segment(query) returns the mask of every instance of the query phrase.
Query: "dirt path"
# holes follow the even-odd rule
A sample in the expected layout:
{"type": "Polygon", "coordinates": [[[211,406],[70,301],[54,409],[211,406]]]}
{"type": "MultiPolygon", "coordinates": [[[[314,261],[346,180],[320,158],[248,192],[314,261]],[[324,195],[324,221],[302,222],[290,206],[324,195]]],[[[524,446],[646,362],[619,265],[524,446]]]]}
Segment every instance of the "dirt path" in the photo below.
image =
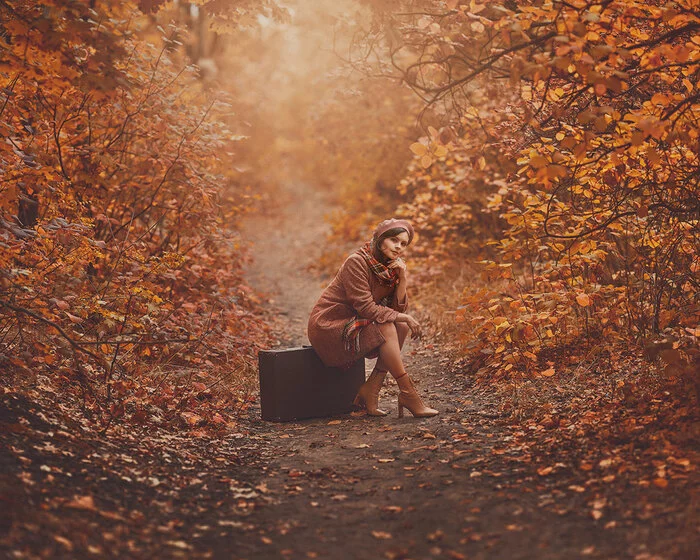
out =
{"type": "MultiPolygon", "coordinates": [[[[483,388],[476,390],[427,344],[404,348],[407,366],[429,403],[442,413],[433,419],[397,418],[395,383],[387,381],[380,400],[392,413],[385,419],[354,415],[281,424],[255,421],[251,425],[268,457],[276,457],[268,466],[260,502],[232,543],[220,542],[214,548],[215,556],[257,559],[295,558],[485,558],[693,558],[698,554],[677,536],[690,533],[695,501],[685,498],[681,508],[662,508],[668,498],[660,488],[634,488],[634,496],[623,476],[617,489],[608,477],[607,487],[599,467],[581,463],[574,437],[566,448],[554,438],[530,438],[524,429],[500,417],[498,399],[483,388]]],[[[306,317],[322,286],[306,269],[324,232],[322,215],[328,208],[321,196],[297,184],[286,209],[248,224],[259,257],[249,273],[252,284],[273,293],[272,298],[289,321],[280,345],[305,344],[306,317]]]]}
{"type": "Polygon", "coordinates": [[[244,222],[241,236],[253,244],[253,261],[248,267],[246,276],[251,285],[267,296],[267,302],[282,319],[281,329],[278,336],[281,347],[296,346],[309,343],[305,333],[309,313],[323,287],[323,283],[309,272],[308,268],[316,257],[330,227],[324,220],[325,213],[331,209],[328,201],[320,191],[312,189],[302,183],[293,183],[288,189],[277,194],[273,203],[268,207],[267,212],[253,217],[244,222]]]}

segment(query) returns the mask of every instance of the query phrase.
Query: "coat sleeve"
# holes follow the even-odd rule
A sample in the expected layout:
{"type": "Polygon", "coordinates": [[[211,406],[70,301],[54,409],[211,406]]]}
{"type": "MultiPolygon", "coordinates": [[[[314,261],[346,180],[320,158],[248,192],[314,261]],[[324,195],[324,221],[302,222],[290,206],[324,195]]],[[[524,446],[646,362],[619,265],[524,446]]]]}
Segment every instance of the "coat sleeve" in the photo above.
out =
{"type": "Polygon", "coordinates": [[[401,301],[398,300],[395,290],[392,300],[391,307],[396,310],[400,313],[405,313],[408,307],[408,296],[406,291],[406,293],[401,301]]]}
{"type": "Polygon", "coordinates": [[[360,257],[351,256],[345,262],[341,276],[341,280],[350,304],[356,311],[360,317],[366,318],[380,323],[395,322],[398,316],[399,312],[392,308],[379,305],[374,302],[370,288],[369,277],[370,271],[364,260],[360,257]]]}

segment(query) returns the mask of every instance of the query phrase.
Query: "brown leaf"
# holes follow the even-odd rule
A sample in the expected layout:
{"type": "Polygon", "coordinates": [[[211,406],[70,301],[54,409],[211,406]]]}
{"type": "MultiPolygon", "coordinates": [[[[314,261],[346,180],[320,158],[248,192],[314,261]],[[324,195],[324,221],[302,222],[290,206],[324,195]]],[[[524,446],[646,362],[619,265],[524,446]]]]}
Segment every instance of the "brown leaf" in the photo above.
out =
{"type": "Polygon", "coordinates": [[[72,323],[77,324],[84,322],[82,318],[74,315],[66,311],[65,312],[66,315],[70,320],[72,323]]]}
{"type": "Polygon", "coordinates": [[[95,506],[93,497],[89,495],[86,496],[74,497],[74,499],[64,504],[64,507],[81,510],[92,511],[96,511],[96,506],[95,506]]]}
{"type": "Polygon", "coordinates": [[[53,537],[55,541],[64,546],[67,550],[72,551],[74,547],[71,541],[59,535],[54,535],[53,537]]]}
{"type": "Polygon", "coordinates": [[[381,510],[390,513],[401,513],[404,509],[400,506],[384,506],[380,508],[381,510]]]}
{"type": "Polygon", "coordinates": [[[443,531],[439,529],[437,529],[437,530],[427,535],[427,540],[431,542],[436,542],[443,539],[444,535],[443,531]]]}

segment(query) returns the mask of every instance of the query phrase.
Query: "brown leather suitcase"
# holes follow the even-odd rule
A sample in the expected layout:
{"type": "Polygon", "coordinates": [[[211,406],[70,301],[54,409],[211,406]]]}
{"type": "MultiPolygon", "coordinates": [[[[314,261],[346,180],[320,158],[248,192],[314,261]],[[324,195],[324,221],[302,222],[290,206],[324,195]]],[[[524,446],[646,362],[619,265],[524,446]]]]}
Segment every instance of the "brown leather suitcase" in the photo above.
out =
{"type": "Polygon", "coordinates": [[[365,366],[363,357],[346,370],[325,366],[310,345],[298,348],[258,351],[261,411],[262,419],[277,422],[335,415],[347,413],[353,409],[352,403],[359,388],[365,380],[365,366]]]}

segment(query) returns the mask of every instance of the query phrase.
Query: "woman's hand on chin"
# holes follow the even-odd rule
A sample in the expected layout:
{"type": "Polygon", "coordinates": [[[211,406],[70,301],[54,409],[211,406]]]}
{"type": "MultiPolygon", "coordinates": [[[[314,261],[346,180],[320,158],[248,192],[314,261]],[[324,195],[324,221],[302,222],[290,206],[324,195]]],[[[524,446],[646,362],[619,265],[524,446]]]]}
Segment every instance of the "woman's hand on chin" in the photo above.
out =
{"type": "Polygon", "coordinates": [[[407,270],[406,264],[401,257],[397,257],[397,258],[391,261],[387,266],[388,268],[392,268],[397,270],[399,278],[404,279],[406,278],[407,270]]]}

